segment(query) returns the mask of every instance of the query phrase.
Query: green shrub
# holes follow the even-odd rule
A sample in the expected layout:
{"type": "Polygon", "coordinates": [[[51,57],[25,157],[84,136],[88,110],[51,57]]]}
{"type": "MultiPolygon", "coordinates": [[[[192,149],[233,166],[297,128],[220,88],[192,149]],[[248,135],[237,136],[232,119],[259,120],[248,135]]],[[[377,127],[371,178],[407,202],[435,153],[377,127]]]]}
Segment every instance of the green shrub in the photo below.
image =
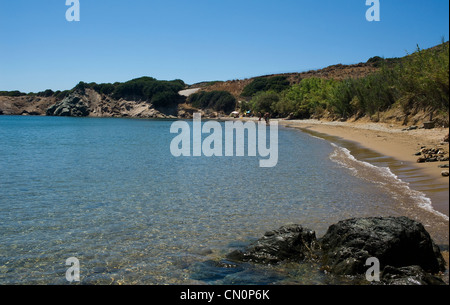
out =
{"type": "Polygon", "coordinates": [[[4,96],[15,97],[25,96],[26,94],[27,93],[23,93],[17,90],[13,91],[0,91],[0,96],[4,96]]]}
{"type": "Polygon", "coordinates": [[[444,111],[448,114],[449,102],[449,44],[446,42],[437,47],[422,51],[419,47],[416,52],[405,58],[397,68],[397,72],[400,76],[397,83],[397,88],[401,96],[400,102],[405,110],[414,107],[418,107],[423,109],[428,108],[444,111]]]}
{"type": "Polygon", "coordinates": [[[235,97],[230,93],[226,91],[212,91],[210,92],[199,92],[194,94],[190,96],[188,101],[196,108],[207,109],[212,109],[216,111],[222,111],[226,113],[231,112],[235,110],[237,101],[235,97]]]}
{"type": "Polygon", "coordinates": [[[50,97],[54,95],[56,93],[53,90],[49,89],[46,90],[42,92],[37,93],[36,95],[40,97],[50,97]]]}
{"type": "Polygon", "coordinates": [[[259,92],[268,91],[273,91],[279,93],[284,90],[289,88],[290,84],[286,77],[282,76],[275,76],[273,77],[265,77],[257,78],[251,83],[245,87],[241,95],[247,97],[252,97],[259,92]]]}
{"type": "Polygon", "coordinates": [[[279,102],[280,98],[278,93],[274,91],[263,91],[265,92],[260,92],[255,95],[251,101],[252,108],[255,113],[261,112],[262,113],[270,112],[270,113],[274,111],[274,106],[279,102]]]}
{"type": "Polygon", "coordinates": [[[112,92],[112,96],[116,99],[124,98],[125,99],[131,99],[144,100],[152,103],[156,107],[172,106],[184,101],[184,99],[177,93],[185,88],[185,84],[182,80],[166,81],[159,81],[151,77],[142,77],[140,78],[134,79],[124,83],[116,83],[112,85],[108,84],[103,84],[100,89],[101,93],[112,92]]]}
{"type": "Polygon", "coordinates": [[[109,95],[112,94],[115,88],[116,87],[112,84],[108,83],[104,83],[100,84],[95,84],[93,87],[93,89],[97,92],[101,94],[109,95]]]}
{"type": "Polygon", "coordinates": [[[335,114],[341,117],[348,117],[354,113],[352,105],[352,101],[354,101],[355,93],[356,92],[354,84],[356,80],[348,79],[338,82],[331,92],[331,97],[328,103],[328,109],[330,113],[335,114]]]}
{"type": "Polygon", "coordinates": [[[169,91],[164,91],[156,93],[155,93],[152,98],[151,102],[155,108],[168,107],[172,107],[184,102],[185,98],[179,95],[178,93],[169,91]]]}
{"type": "Polygon", "coordinates": [[[275,104],[273,108],[275,112],[282,116],[292,115],[297,118],[308,118],[314,115],[322,114],[327,107],[327,105],[336,82],[332,80],[328,80],[317,78],[307,78],[309,79],[304,79],[298,84],[294,85],[281,93],[281,97],[278,103],[275,104]]]}

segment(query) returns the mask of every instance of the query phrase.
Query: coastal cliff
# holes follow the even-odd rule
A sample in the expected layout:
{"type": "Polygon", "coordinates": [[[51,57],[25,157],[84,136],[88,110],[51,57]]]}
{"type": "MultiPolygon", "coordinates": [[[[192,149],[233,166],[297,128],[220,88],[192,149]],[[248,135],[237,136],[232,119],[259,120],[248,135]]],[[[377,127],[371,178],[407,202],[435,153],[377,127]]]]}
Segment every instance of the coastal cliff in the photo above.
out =
{"type": "Polygon", "coordinates": [[[101,84],[80,82],[77,86],[70,90],[54,92],[50,89],[36,94],[32,93],[26,94],[17,91],[11,92],[3,92],[3,96],[0,96],[0,114],[7,115],[35,115],[85,117],[121,117],[144,118],[176,118],[178,114],[178,105],[184,102],[185,98],[177,93],[186,87],[182,80],[166,81],[159,81],[150,77],[143,77],[123,83],[101,84]]]}
{"type": "Polygon", "coordinates": [[[67,116],[76,117],[121,117],[144,118],[175,118],[177,114],[177,108],[171,109],[165,109],[166,113],[161,112],[148,103],[140,100],[114,99],[108,96],[100,94],[88,88],[84,94],[77,93],[73,93],[61,100],[54,97],[30,97],[26,96],[22,97],[0,97],[0,114],[5,115],[67,116]]]}

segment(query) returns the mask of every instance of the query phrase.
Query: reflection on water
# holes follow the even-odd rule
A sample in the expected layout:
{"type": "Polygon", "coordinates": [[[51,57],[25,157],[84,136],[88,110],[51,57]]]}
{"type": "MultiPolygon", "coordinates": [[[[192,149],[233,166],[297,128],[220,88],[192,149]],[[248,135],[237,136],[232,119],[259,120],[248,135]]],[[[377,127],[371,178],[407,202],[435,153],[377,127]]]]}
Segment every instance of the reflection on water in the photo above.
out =
{"type": "Polygon", "coordinates": [[[342,165],[345,153],[337,163],[338,153],[345,152],[325,141],[295,130],[281,128],[279,132],[279,164],[274,168],[260,168],[258,158],[243,157],[219,158],[175,158],[170,153],[170,122],[150,120],[31,117],[7,117],[0,117],[0,228],[2,241],[0,245],[0,284],[65,284],[66,258],[75,257],[80,260],[82,284],[190,284],[194,283],[237,284],[277,283],[328,284],[330,279],[310,265],[252,266],[224,266],[221,261],[226,253],[250,243],[268,231],[290,223],[299,223],[316,231],[319,237],[325,233],[329,225],[343,219],[354,217],[398,215],[409,213],[402,205],[404,199],[394,190],[388,191],[372,179],[365,179],[342,165]]]}

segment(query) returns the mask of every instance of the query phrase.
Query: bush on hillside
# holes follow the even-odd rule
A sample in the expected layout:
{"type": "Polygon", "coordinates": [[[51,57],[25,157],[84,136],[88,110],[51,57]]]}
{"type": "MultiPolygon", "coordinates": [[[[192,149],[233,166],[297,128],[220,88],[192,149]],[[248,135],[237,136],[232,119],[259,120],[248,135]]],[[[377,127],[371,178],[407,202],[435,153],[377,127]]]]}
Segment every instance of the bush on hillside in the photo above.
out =
{"type": "Polygon", "coordinates": [[[245,87],[241,95],[247,97],[252,97],[259,92],[268,91],[273,91],[279,93],[284,90],[289,88],[290,84],[285,76],[275,76],[273,77],[265,77],[257,78],[250,83],[250,84],[245,87]]]}
{"type": "Polygon", "coordinates": [[[194,94],[190,96],[188,101],[196,108],[207,109],[212,109],[216,111],[222,111],[226,113],[231,112],[235,110],[237,101],[235,97],[230,93],[226,91],[212,91],[210,92],[199,92],[194,94]]]}

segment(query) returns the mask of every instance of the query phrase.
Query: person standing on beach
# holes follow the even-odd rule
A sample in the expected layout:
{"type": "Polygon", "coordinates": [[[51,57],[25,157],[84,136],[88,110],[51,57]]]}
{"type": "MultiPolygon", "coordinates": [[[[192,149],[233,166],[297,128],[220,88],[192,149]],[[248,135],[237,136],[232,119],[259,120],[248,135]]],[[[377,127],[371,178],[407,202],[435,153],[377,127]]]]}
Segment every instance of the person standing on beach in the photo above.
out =
{"type": "Polygon", "coordinates": [[[259,120],[260,122],[262,119],[262,113],[260,112],[258,112],[259,120]]]}
{"type": "Polygon", "coordinates": [[[267,112],[266,113],[264,116],[265,120],[267,125],[270,125],[270,114],[271,113],[267,112]]]}

